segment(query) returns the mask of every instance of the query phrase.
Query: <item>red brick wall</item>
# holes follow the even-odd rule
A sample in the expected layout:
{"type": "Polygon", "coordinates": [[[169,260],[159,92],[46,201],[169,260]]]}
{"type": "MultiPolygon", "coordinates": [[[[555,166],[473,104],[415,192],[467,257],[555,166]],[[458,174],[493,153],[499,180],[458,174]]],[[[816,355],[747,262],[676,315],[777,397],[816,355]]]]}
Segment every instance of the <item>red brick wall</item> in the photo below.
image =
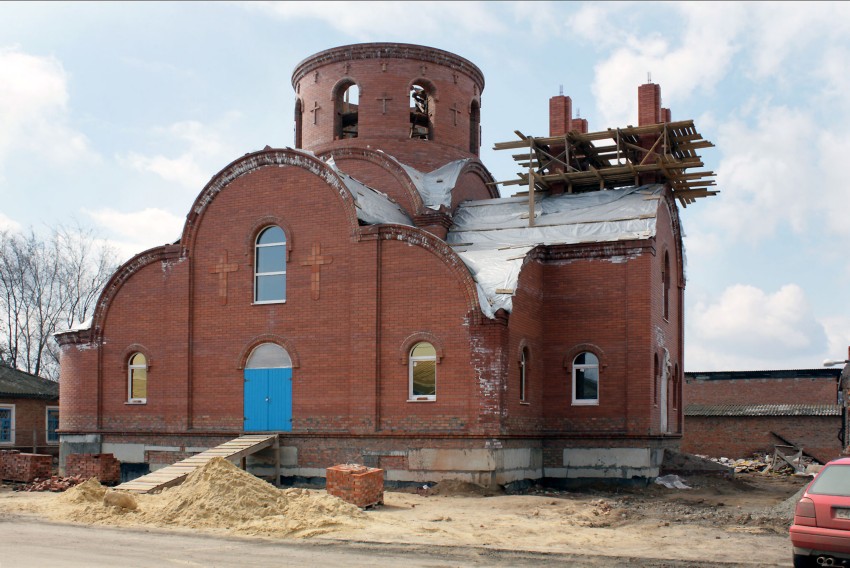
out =
{"type": "Polygon", "coordinates": [[[0,443],[0,449],[15,448],[32,451],[34,447],[39,453],[46,453],[53,454],[58,453],[58,444],[53,443],[48,444],[46,438],[47,433],[46,426],[46,407],[59,407],[59,400],[48,401],[39,399],[13,398],[0,398],[0,405],[14,405],[14,444],[7,445],[0,443]]]}
{"type": "Polygon", "coordinates": [[[393,141],[392,145],[384,144],[397,158],[424,171],[429,171],[453,159],[469,156],[471,102],[479,99],[484,83],[480,70],[464,59],[437,49],[399,44],[367,44],[346,49],[333,49],[312,56],[299,65],[292,77],[297,99],[303,100],[302,141],[304,149],[319,151],[334,143],[333,92],[342,82],[353,81],[358,85],[360,93],[358,115],[358,143],[375,144],[376,140],[393,141]],[[410,140],[410,86],[414,83],[427,83],[435,89],[436,101],[432,110],[433,137],[430,141],[410,140]],[[451,158],[438,163],[442,158],[431,149],[437,144],[451,148],[451,158]],[[321,108],[316,112],[310,112],[317,105],[321,108]],[[385,96],[391,99],[383,102],[385,96]]]}
{"type": "Polygon", "coordinates": [[[806,453],[814,456],[823,463],[840,456],[843,447],[836,436],[841,426],[840,416],[746,417],[718,417],[688,416],[685,435],[682,441],[682,451],[718,457],[739,458],[748,457],[757,452],[773,454],[775,444],[783,443],[770,432],[775,432],[790,442],[803,448],[806,453]]]}
{"type": "Polygon", "coordinates": [[[837,396],[837,385],[834,377],[819,377],[821,378],[757,379],[710,380],[688,379],[686,387],[686,404],[836,404],[837,396]]]}

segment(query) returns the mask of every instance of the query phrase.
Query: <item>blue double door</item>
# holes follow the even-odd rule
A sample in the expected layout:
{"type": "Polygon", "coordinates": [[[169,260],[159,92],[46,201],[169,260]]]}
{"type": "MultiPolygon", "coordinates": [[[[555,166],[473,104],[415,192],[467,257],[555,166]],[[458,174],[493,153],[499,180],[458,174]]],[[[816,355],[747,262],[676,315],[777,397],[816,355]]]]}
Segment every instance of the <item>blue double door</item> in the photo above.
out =
{"type": "Polygon", "coordinates": [[[248,432],[271,431],[292,431],[292,368],[250,368],[244,370],[244,431],[248,432]]]}

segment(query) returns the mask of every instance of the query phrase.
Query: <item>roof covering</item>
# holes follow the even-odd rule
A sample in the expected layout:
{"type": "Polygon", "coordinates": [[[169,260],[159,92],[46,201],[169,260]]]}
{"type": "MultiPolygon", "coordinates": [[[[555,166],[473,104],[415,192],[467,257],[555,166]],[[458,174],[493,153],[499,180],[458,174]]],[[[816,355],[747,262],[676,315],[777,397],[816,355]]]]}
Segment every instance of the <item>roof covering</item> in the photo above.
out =
{"type": "Polygon", "coordinates": [[[441,206],[448,208],[451,206],[451,192],[456,184],[461,171],[470,159],[462,159],[448,163],[437,169],[427,173],[422,172],[412,167],[397,161],[406,172],[413,182],[421,196],[426,207],[435,210],[439,210],[441,206]]]}
{"type": "Polygon", "coordinates": [[[825,379],[836,380],[841,372],[840,368],[816,368],[818,369],[774,370],[730,371],[690,372],[685,372],[685,378],[703,381],[708,380],[753,380],[770,379],[775,380],[786,379],[825,379]]]}
{"type": "Polygon", "coordinates": [[[840,416],[842,409],[841,405],[821,404],[755,404],[739,405],[723,404],[711,405],[689,404],[684,411],[685,416],[798,416],[840,416]]]}
{"type": "Polygon", "coordinates": [[[535,226],[529,226],[529,196],[465,202],[457,209],[447,239],[467,265],[477,283],[482,311],[491,319],[499,308],[511,311],[513,295],[526,254],[537,245],[572,244],[598,242],[606,242],[652,238],[656,231],[656,216],[663,185],[650,185],[576,194],[535,195],[535,226]]]}
{"type": "Polygon", "coordinates": [[[0,397],[7,398],[30,398],[54,400],[59,398],[59,383],[30,374],[4,365],[0,365],[0,397]]]}
{"type": "Polygon", "coordinates": [[[359,220],[367,224],[384,224],[388,223],[412,226],[412,221],[402,207],[387,195],[364,184],[340,170],[333,159],[329,158],[326,162],[337,174],[354,197],[357,216],[359,220]]]}

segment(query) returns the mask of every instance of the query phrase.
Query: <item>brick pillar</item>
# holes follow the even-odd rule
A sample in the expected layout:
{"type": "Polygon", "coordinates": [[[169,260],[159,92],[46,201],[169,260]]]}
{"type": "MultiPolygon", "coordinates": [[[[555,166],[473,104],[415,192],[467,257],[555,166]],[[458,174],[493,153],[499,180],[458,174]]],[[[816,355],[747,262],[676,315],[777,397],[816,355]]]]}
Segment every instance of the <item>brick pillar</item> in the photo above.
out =
{"type": "Polygon", "coordinates": [[[647,83],[638,87],[638,126],[661,123],[661,94],[660,85],[651,83],[647,83]]]}
{"type": "Polygon", "coordinates": [[[577,118],[571,120],[571,130],[576,131],[583,134],[588,132],[588,123],[587,119],[577,118]]]}
{"type": "Polygon", "coordinates": [[[671,110],[668,108],[661,108],[660,111],[660,121],[664,123],[667,123],[672,122],[671,115],[671,110]]]}
{"type": "Polygon", "coordinates": [[[572,117],[572,109],[570,97],[562,95],[550,97],[549,104],[549,122],[550,126],[549,131],[549,136],[559,136],[565,134],[571,129],[572,117]]]}

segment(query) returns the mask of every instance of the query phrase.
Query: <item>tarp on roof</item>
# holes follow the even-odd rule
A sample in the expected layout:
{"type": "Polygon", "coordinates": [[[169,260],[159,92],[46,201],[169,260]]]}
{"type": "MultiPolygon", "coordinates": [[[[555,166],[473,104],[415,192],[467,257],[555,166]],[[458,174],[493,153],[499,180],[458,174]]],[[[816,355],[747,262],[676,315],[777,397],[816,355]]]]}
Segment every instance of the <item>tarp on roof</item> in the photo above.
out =
{"type": "Polygon", "coordinates": [[[362,183],[339,169],[331,157],[326,162],[337,174],[355,198],[355,204],[358,219],[367,224],[399,224],[413,226],[412,221],[402,207],[387,195],[372,188],[362,183]]]}
{"type": "Polygon", "coordinates": [[[49,399],[58,399],[59,395],[59,386],[58,382],[48,380],[4,365],[0,365],[0,397],[9,398],[26,398],[49,399]]]}
{"type": "Polygon", "coordinates": [[[528,197],[474,201],[462,203],[454,214],[454,223],[446,239],[467,265],[478,285],[482,311],[491,319],[499,308],[512,311],[512,299],[525,255],[534,247],[540,245],[569,244],[647,239],[655,236],[657,209],[663,186],[658,184],[587,193],[535,196],[535,226],[529,227],[528,217],[529,209],[528,197]]]}
{"type": "Polygon", "coordinates": [[[388,154],[386,155],[398,163],[406,172],[416,187],[421,196],[425,206],[434,210],[439,210],[441,206],[451,207],[451,193],[456,184],[461,171],[470,159],[461,159],[446,164],[430,172],[424,173],[399,161],[388,154]]]}

